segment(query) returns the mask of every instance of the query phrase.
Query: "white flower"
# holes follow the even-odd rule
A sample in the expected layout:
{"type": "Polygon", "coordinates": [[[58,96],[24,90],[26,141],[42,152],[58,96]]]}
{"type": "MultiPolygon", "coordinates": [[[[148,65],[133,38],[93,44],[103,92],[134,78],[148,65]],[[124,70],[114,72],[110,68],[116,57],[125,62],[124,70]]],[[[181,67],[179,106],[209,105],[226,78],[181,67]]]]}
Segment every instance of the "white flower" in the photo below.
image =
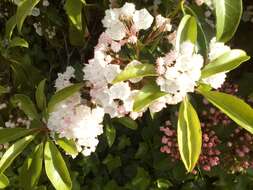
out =
{"type": "Polygon", "coordinates": [[[120,9],[119,9],[113,8],[115,9],[110,9],[105,11],[105,16],[102,21],[103,25],[105,28],[109,28],[116,23],[119,22],[120,9]]]}
{"type": "Polygon", "coordinates": [[[227,46],[222,42],[216,42],[216,38],[213,38],[210,43],[209,52],[209,60],[212,61],[214,60],[223,54],[231,50],[232,49],[228,46],[227,46]]]}
{"type": "Polygon", "coordinates": [[[121,71],[120,66],[118,65],[112,64],[108,64],[105,69],[105,77],[108,83],[112,83],[112,82],[117,76],[121,71]]]}
{"type": "Polygon", "coordinates": [[[48,7],[50,4],[48,0],[43,0],[43,1],[42,5],[46,7],[48,7]]]}
{"type": "Polygon", "coordinates": [[[113,99],[118,99],[123,101],[127,99],[131,94],[131,90],[128,84],[129,83],[123,82],[119,82],[121,83],[114,84],[114,85],[110,87],[110,98],[113,99]]]}
{"type": "Polygon", "coordinates": [[[171,52],[167,54],[164,58],[158,58],[157,63],[157,67],[163,67],[157,70],[159,75],[156,81],[160,87],[161,91],[167,92],[166,99],[166,103],[171,104],[176,104],[183,100],[183,99],[189,92],[193,92],[196,85],[196,82],[200,79],[201,75],[201,70],[204,61],[202,56],[194,53],[194,45],[189,42],[184,42],[181,46],[181,52],[171,52]]]}
{"type": "Polygon", "coordinates": [[[35,7],[35,8],[32,9],[31,14],[33,16],[38,17],[40,14],[40,9],[35,7]]]}
{"type": "Polygon", "coordinates": [[[113,41],[112,40],[111,47],[112,51],[116,53],[118,53],[121,49],[121,44],[117,42],[113,41]]]}
{"type": "Polygon", "coordinates": [[[116,23],[112,24],[110,28],[107,28],[106,33],[114,40],[122,40],[126,35],[126,31],[125,27],[123,23],[118,21],[119,22],[114,22],[116,23]]]}
{"type": "Polygon", "coordinates": [[[67,70],[63,73],[58,73],[58,77],[55,82],[55,86],[57,90],[58,91],[66,87],[71,85],[71,82],[69,81],[73,76],[74,78],[74,73],[75,71],[73,67],[69,66],[65,69],[67,70]]]}
{"type": "Polygon", "coordinates": [[[122,16],[123,15],[127,17],[132,17],[133,13],[134,15],[135,9],[135,5],[132,3],[128,3],[126,2],[123,7],[122,7],[120,12],[122,16]]]}
{"type": "Polygon", "coordinates": [[[141,29],[145,30],[151,27],[152,24],[154,19],[152,15],[145,9],[143,9],[139,10],[135,11],[135,12],[133,16],[133,18],[134,24],[137,30],[143,30],[141,29]]]}
{"type": "Polygon", "coordinates": [[[156,27],[159,28],[164,27],[164,31],[171,31],[172,27],[172,25],[170,23],[170,19],[166,18],[159,14],[159,16],[158,14],[155,18],[156,22],[156,27]]]}
{"type": "MultiPolygon", "coordinates": [[[[210,61],[212,61],[216,59],[220,56],[227,52],[228,52],[232,49],[230,47],[225,45],[224,43],[220,42],[216,42],[216,40],[217,39],[213,38],[210,43],[209,58],[210,61]]],[[[223,73],[218,73],[209,77],[202,79],[203,82],[210,85],[212,88],[216,89],[220,88],[225,81],[226,77],[226,72],[221,72],[223,73]]]]}
{"type": "Polygon", "coordinates": [[[226,73],[224,72],[220,73],[219,73],[211,76],[207,78],[202,79],[204,83],[209,84],[212,88],[216,89],[220,88],[225,81],[226,77],[226,73]]]}

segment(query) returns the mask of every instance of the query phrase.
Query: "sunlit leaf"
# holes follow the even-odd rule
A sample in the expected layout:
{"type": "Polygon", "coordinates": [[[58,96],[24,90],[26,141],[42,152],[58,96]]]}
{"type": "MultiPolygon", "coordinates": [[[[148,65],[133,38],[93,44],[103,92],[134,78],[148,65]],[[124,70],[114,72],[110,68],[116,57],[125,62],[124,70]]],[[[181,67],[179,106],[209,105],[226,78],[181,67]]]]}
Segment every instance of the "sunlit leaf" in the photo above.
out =
{"type": "Polygon", "coordinates": [[[33,132],[35,130],[33,129],[17,128],[3,128],[5,129],[0,129],[0,144],[2,144],[16,140],[33,132]]]}
{"type": "Polygon", "coordinates": [[[200,91],[200,92],[206,99],[223,112],[235,122],[240,126],[248,131],[252,134],[253,134],[253,109],[247,104],[242,100],[234,96],[227,94],[219,92],[211,91],[200,91]]]}
{"type": "Polygon", "coordinates": [[[234,35],[239,25],[242,14],[243,9],[242,6],[242,0],[214,0],[214,2],[216,13],[216,37],[218,41],[226,42],[230,40],[234,35]]]}
{"type": "Polygon", "coordinates": [[[64,160],[61,154],[55,145],[51,140],[48,140],[45,145],[44,152],[44,160],[46,173],[49,179],[56,190],[71,190],[72,188],[72,184],[69,172],[64,160]]]}
{"type": "Polygon", "coordinates": [[[195,110],[188,100],[186,98],[183,103],[181,103],[178,120],[177,134],[179,150],[181,157],[182,160],[188,172],[191,172],[194,168],[198,160],[199,156],[201,152],[202,142],[202,138],[200,122],[197,114],[195,110]]]}
{"type": "Polygon", "coordinates": [[[236,68],[242,64],[244,62],[250,59],[250,58],[243,50],[235,49],[228,52],[227,52],[220,56],[216,59],[205,66],[202,70],[202,78],[206,78],[215,74],[222,72],[227,72],[236,68]]]}
{"type": "Polygon", "coordinates": [[[28,42],[22,38],[18,37],[14,37],[11,41],[10,39],[9,46],[10,48],[15,47],[23,47],[28,48],[29,46],[28,42]]]}
{"type": "Polygon", "coordinates": [[[2,173],[0,175],[0,189],[3,189],[9,185],[9,181],[7,177],[2,173]]]}
{"type": "Polygon", "coordinates": [[[138,128],[138,124],[132,119],[128,117],[120,117],[122,118],[117,118],[113,119],[113,122],[118,123],[119,123],[125,127],[130,128],[128,129],[136,130],[138,128]]]}
{"type": "Polygon", "coordinates": [[[120,82],[132,79],[144,77],[151,76],[157,76],[156,69],[155,71],[155,66],[151,64],[138,64],[140,65],[129,66],[124,69],[113,81],[114,84],[120,82]]]}
{"type": "Polygon", "coordinates": [[[38,133],[34,133],[34,134],[27,136],[16,142],[7,149],[7,150],[2,157],[0,161],[0,173],[3,173],[11,164],[14,160],[26,147],[35,137],[37,134],[38,133]]]}
{"type": "Polygon", "coordinates": [[[75,141],[71,139],[61,138],[57,138],[56,142],[57,144],[58,145],[68,154],[72,156],[74,158],[78,155],[78,151],[75,141]]]}

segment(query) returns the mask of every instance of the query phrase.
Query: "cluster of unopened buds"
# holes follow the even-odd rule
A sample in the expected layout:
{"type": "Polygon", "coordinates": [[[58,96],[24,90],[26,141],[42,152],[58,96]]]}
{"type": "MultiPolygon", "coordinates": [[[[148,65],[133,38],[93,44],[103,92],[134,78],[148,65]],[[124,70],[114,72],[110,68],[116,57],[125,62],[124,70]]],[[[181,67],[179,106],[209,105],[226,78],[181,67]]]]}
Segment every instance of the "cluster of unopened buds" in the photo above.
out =
{"type": "MultiPolygon", "coordinates": [[[[214,167],[220,164],[220,156],[221,152],[218,148],[219,144],[221,143],[218,137],[215,133],[214,131],[207,127],[206,127],[204,123],[202,123],[202,132],[203,130],[202,139],[203,142],[201,154],[198,161],[198,165],[205,171],[209,171],[214,167]]],[[[176,130],[172,128],[171,123],[170,121],[166,121],[165,126],[166,127],[161,127],[160,129],[164,134],[162,138],[162,146],[160,149],[161,152],[169,155],[172,161],[180,160],[180,156],[178,148],[177,139],[177,135],[176,130]]],[[[193,169],[193,174],[194,174],[198,171],[194,170],[193,169]]]]}

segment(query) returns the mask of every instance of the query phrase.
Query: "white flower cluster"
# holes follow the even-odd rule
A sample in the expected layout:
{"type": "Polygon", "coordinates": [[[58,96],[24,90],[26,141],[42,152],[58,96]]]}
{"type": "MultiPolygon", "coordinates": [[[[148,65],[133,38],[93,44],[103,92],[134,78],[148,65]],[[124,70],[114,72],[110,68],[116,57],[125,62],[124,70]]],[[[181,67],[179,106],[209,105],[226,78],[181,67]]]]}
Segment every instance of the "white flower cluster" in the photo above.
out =
{"type": "Polygon", "coordinates": [[[201,55],[194,53],[194,45],[190,42],[184,42],[181,46],[180,52],[172,51],[165,56],[158,58],[157,63],[157,72],[159,76],[156,81],[160,87],[161,91],[168,93],[164,98],[165,102],[168,104],[176,104],[182,101],[185,96],[190,92],[194,92],[194,89],[196,85],[196,82],[200,79],[201,75],[201,70],[204,61],[201,55]]]}
{"type": "MultiPolygon", "coordinates": [[[[95,108],[93,109],[87,105],[81,97],[81,93],[77,93],[57,105],[53,112],[51,113],[47,123],[48,128],[53,134],[56,133],[60,138],[64,137],[68,139],[75,139],[76,143],[83,155],[87,156],[94,152],[98,143],[97,137],[103,133],[103,128],[102,124],[104,113],[103,108],[95,108]]],[[[71,85],[70,79],[74,76],[74,69],[71,67],[67,67],[66,72],[62,74],[58,74],[55,86],[57,91],[71,85]]]]}
{"type": "MultiPolygon", "coordinates": [[[[216,59],[223,54],[230,51],[231,49],[230,47],[225,45],[224,43],[220,42],[216,42],[216,40],[217,39],[213,38],[210,43],[209,52],[209,56],[208,54],[209,60],[210,62],[216,59]]],[[[226,72],[222,72],[203,79],[203,82],[210,85],[212,88],[216,89],[220,88],[225,81],[226,77],[226,72]]]]}
{"type": "Polygon", "coordinates": [[[135,36],[137,32],[143,29],[144,30],[148,29],[152,24],[154,19],[149,13],[146,9],[137,10],[135,9],[135,5],[131,3],[125,3],[125,5],[121,8],[115,8],[107,10],[106,10],[104,19],[102,21],[103,24],[106,29],[106,33],[114,40],[121,40],[126,37],[130,37],[133,35],[135,36]]]}

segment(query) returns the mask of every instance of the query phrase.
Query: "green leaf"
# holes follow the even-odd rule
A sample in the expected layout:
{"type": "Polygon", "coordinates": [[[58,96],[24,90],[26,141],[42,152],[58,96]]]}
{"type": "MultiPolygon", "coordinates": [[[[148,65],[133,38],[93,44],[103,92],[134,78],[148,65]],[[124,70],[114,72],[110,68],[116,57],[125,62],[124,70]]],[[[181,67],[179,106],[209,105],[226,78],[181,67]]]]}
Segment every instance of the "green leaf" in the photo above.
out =
{"type": "Polygon", "coordinates": [[[69,172],[64,160],[61,154],[55,145],[51,140],[48,140],[45,145],[44,152],[44,160],[46,173],[49,179],[56,190],[71,190],[72,188],[72,184],[69,172]]]}
{"type": "Polygon", "coordinates": [[[195,44],[197,40],[197,23],[195,17],[189,15],[185,15],[182,19],[179,25],[177,33],[176,42],[176,50],[180,51],[180,46],[183,42],[188,41],[193,42],[191,43],[195,44]]]}
{"type": "Polygon", "coordinates": [[[48,111],[49,113],[53,111],[54,107],[59,103],[75,94],[76,92],[80,91],[80,89],[85,85],[82,83],[78,83],[80,84],[75,84],[67,87],[61,90],[60,90],[53,95],[50,100],[48,104],[48,111]]]}
{"type": "Polygon", "coordinates": [[[147,107],[156,100],[168,94],[164,92],[161,92],[159,86],[158,86],[155,84],[147,84],[149,85],[145,85],[140,91],[135,98],[134,103],[134,104],[133,108],[134,112],[138,112],[147,107]]]}
{"type": "Polygon", "coordinates": [[[76,144],[74,140],[70,139],[63,138],[59,138],[56,140],[56,144],[60,146],[66,153],[70,155],[74,158],[78,155],[78,152],[76,144]]]}
{"type": "Polygon", "coordinates": [[[7,177],[2,173],[0,175],[0,189],[3,189],[9,185],[9,181],[7,177]]]}
{"type": "Polygon", "coordinates": [[[38,133],[34,133],[34,134],[27,136],[18,141],[9,147],[7,151],[5,152],[0,161],[0,173],[3,173],[11,164],[14,160],[26,147],[35,137],[37,134],[38,133]]]}
{"type": "Polygon", "coordinates": [[[157,187],[160,189],[167,189],[173,186],[173,185],[169,180],[163,179],[159,179],[155,182],[157,183],[157,187]]]}
{"type": "Polygon", "coordinates": [[[118,123],[119,123],[124,126],[128,128],[133,130],[137,130],[138,126],[138,124],[133,119],[126,117],[123,117],[119,118],[115,118],[114,117],[113,122],[118,123]]]}
{"type": "Polygon", "coordinates": [[[115,156],[115,157],[110,154],[109,153],[105,159],[104,159],[102,163],[106,165],[108,170],[109,170],[110,173],[114,170],[121,166],[122,165],[121,160],[119,156],[115,156]]]}
{"type": "Polygon", "coordinates": [[[138,64],[140,65],[128,66],[114,79],[112,83],[114,84],[120,82],[132,79],[144,77],[151,76],[157,76],[156,69],[155,71],[155,66],[151,64],[138,64]]]}
{"type": "Polygon", "coordinates": [[[6,22],[5,31],[5,35],[8,40],[10,40],[14,29],[16,25],[16,15],[13,15],[13,16],[9,18],[10,19],[6,22]]]}
{"type": "Polygon", "coordinates": [[[45,90],[46,79],[45,79],[41,81],[38,86],[36,90],[35,96],[37,105],[40,110],[44,110],[46,107],[46,98],[44,90],[45,90]]]}
{"type": "Polygon", "coordinates": [[[14,37],[9,43],[9,46],[10,48],[15,47],[23,47],[28,48],[29,46],[28,42],[22,38],[18,37],[14,37]]]}
{"type": "Polygon", "coordinates": [[[194,168],[198,160],[199,156],[201,152],[202,140],[201,127],[199,119],[197,114],[195,110],[188,100],[186,98],[182,104],[181,102],[179,113],[177,132],[177,136],[180,155],[183,162],[188,172],[191,172],[194,168]]]}
{"type": "Polygon", "coordinates": [[[214,2],[216,13],[216,35],[217,41],[227,42],[228,41],[233,37],[239,25],[242,14],[243,9],[242,6],[242,0],[214,0],[214,2]]]}
{"type": "Polygon", "coordinates": [[[24,22],[26,18],[26,17],[30,15],[33,9],[40,1],[41,0],[23,0],[18,6],[16,14],[16,20],[17,26],[19,33],[21,33],[22,27],[24,22]]]}
{"type": "Polygon", "coordinates": [[[87,30],[87,28],[86,28],[81,31],[77,29],[74,25],[70,23],[69,30],[69,40],[71,45],[76,46],[83,46],[85,42],[85,37],[87,30]]]}
{"type": "Polygon", "coordinates": [[[64,8],[69,18],[69,19],[71,22],[78,30],[82,31],[82,16],[83,2],[80,0],[67,0],[64,6],[64,8]]]}
{"type": "Polygon", "coordinates": [[[106,130],[106,136],[108,145],[110,148],[113,144],[115,140],[116,136],[116,132],[115,128],[110,124],[112,123],[107,123],[105,124],[106,130]]]}
{"type": "Polygon", "coordinates": [[[38,184],[42,169],[43,157],[43,148],[44,144],[42,143],[35,147],[32,153],[28,156],[23,165],[21,169],[20,176],[20,185],[25,189],[29,190],[35,189],[35,188],[37,185],[38,184]]]}
{"type": "Polygon", "coordinates": [[[215,74],[222,72],[227,72],[236,68],[242,64],[244,62],[250,59],[250,58],[243,50],[235,49],[228,52],[227,52],[220,56],[216,59],[205,66],[202,71],[202,78],[206,78],[215,74]]]}
{"type": "Polygon", "coordinates": [[[3,128],[5,129],[0,129],[0,144],[2,144],[16,140],[33,132],[35,130],[33,129],[17,128],[3,128]]]}
{"type": "Polygon", "coordinates": [[[242,100],[234,96],[223,93],[212,91],[199,91],[206,99],[223,112],[235,122],[240,126],[248,131],[253,134],[253,109],[247,104],[242,100]]]}
{"type": "Polygon", "coordinates": [[[39,119],[39,115],[38,114],[35,106],[31,99],[27,96],[22,94],[18,94],[14,95],[11,99],[11,101],[14,105],[19,107],[29,118],[34,119],[39,119]]]}
{"type": "Polygon", "coordinates": [[[133,189],[144,190],[147,190],[150,184],[151,180],[151,179],[148,172],[144,169],[140,167],[137,168],[137,173],[135,177],[134,178],[131,183],[133,186],[132,190],[133,189]]]}
{"type": "Polygon", "coordinates": [[[9,92],[7,88],[3,86],[0,85],[0,95],[4,94],[9,92]]]}

